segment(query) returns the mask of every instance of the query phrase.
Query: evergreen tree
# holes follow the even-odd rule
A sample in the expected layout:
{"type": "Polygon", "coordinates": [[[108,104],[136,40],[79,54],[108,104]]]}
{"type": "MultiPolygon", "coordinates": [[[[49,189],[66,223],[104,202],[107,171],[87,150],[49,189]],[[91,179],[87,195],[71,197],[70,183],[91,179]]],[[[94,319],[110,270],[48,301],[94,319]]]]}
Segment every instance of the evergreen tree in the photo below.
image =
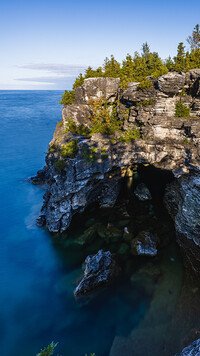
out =
{"type": "Polygon", "coordinates": [[[104,67],[104,76],[107,77],[120,77],[121,71],[120,63],[116,61],[113,55],[112,54],[110,59],[109,60],[108,57],[105,58],[103,69],[104,67]]]}
{"type": "Polygon", "coordinates": [[[175,69],[175,65],[171,57],[170,56],[166,59],[165,64],[169,71],[174,71],[175,69]]]}
{"type": "Polygon", "coordinates": [[[193,50],[200,49],[200,31],[199,24],[197,24],[194,29],[192,33],[192,35],[187,38],[187,42],[189,43],[191,50],[193,50]]]}
{"type": "Polygon", "coordinates": [[[147,42],[146,42],[142,44],[142,54],[141,52],[142,57],[143,57],[147,60],[150,53],[150,48],[147,42]]]}
{"type": "Polygon", "coordinates": [[[186,62],[185,45],[184,47],[183,42],[180,42],[177,48],[177,55],[178,56],[174,57],[175,66],[175,70],[179,72],[181,71],[185,71],[186,67],[186,62]]]}

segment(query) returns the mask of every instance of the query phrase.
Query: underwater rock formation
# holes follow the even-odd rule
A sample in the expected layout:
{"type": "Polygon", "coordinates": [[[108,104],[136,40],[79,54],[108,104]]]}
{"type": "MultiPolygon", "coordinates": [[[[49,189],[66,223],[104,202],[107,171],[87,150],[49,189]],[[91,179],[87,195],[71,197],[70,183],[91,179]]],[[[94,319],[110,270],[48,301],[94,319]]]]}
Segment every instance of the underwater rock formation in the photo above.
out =
{"type": "Polygon", "coordinates": [[[98,287],[109,283],[116,274],[117,272],[117,266],[115,261],[112,256],[112,254],[108,251],[104,252],[103,250],[99,250],[97,254],[88,256],[85,261],[85,269],[83,277],[74,291],[74,295],[77,297],[87,294],[98,287]]]}
{"type": "Polygon", "coordinates": [[[133,254],[137,255],[148,256],[156,256],[157,254],[157,248],[159,241],[159,237],[153,234],[148,231],[141,231],[137,236],[137,237],[133,239],[131,244],[132,250],[131,250],[133,254]]]}

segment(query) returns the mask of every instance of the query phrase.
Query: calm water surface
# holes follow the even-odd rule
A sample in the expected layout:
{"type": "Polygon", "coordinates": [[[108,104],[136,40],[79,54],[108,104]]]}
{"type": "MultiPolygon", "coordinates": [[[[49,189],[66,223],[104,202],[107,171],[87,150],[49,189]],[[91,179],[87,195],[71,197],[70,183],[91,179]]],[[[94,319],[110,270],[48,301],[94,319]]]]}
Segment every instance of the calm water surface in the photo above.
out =
{"type": "MultiPolygon", "coordinates": [[[[42,203],[42,197],[45,191],[44,187],[31,185],[25,181],[27,177],[33,176],[44,164],[44,153],[53,134],[57,121],[61,119],[61,107],[58,103],[61,91],[0,91],[1,145],[0,167],[1,213],[0,266],[1,285],[0,296],[1,309],[0,314],[0,347],[2,356],[34,356],[44,346],[48,344],[53,340],[60,343],[56,350],[64,356],[83,356],[87,353],[95,352],[97,356],[108,356],[113,342],[118,337],[126,339],[133,333],[136,340],[138,335],[134,334],[147,327],[150,318],[154,312],[158,314],[155,307],[156,300],[160,301],[158,293],[163,298],[173,295],[178,296],[182,278],[182,267],[176,247],[169,247],[166,253],[157,260],[157,266],[166,276],[166,280],[169,285],[165,288],[160,283],[154,304],[150,298],[152,285],[148,291],[132,282],[137,280],[137,275],[132,277],[130,272],[146,266],[147,261],[138,262],[132,257],[129,262],[129,272],[108,290],[102,290],[96,298],[87,303],[77,303],[73,296],[74,283],[80,275],[82,262],[88,253],[97,251],[101,247],[106,248],[99,239],[85,248],[78,243],[73,245],[73,233],[65,240],[59,241],[45,230],[39,228],[34,224],[42,203]],[[170,285],[169,281],[173,280],[173,275],[178,275],[177,280],[170,285]]],[[[107,213],[96,214],[91,211],[80,219],[80,233],[90,226],[95,222],[108,223],[107,213]]],[[[116,220],[114,216],[112,220],[122,227],[128,222],[116,220]]],[[[125,243],[119,253],[123,259],[125,243]]],[[[166,314],[167,322],[172,316],[166,314]]],[[[116,243],[110,249],[115,251],[116,243]]],[[[161,321],[156,320],[157,327],[161,321]]],[[[80,235],[77,230],[74,235],[80,235]]],[[[113,212],[109,212],[109,219],[113,212]]]]}

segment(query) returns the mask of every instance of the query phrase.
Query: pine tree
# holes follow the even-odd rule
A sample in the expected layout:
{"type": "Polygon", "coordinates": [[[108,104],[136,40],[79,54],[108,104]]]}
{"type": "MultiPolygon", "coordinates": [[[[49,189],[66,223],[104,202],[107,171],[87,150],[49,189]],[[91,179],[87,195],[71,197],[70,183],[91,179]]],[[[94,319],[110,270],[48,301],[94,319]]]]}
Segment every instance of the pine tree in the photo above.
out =
{"type": "Polygon", "coordinates": [[[147,42],[146,42],[142,44],[142,54],[141,52],[142,57],[143,57],[147,60],[150,53],[150,47],[147,42]]]}
{"type": "Polygon", "coordinates": [[[187,42],[189,43],[191,50],[193,50],[200,49],[200,28],[198,23],[194,28],[193,33],[192,31],[192,35],[187,38],[187,42]]]}
{"type": "Polygon", "coordinates": [[[186,63],[185,46],[184,47],[183,42],[180,42],[177,48],[177,55],[178,56],[174,57],[175,66],[175,70],[179,72],[181,71],[185,71],[186,67],[186,63]]]}

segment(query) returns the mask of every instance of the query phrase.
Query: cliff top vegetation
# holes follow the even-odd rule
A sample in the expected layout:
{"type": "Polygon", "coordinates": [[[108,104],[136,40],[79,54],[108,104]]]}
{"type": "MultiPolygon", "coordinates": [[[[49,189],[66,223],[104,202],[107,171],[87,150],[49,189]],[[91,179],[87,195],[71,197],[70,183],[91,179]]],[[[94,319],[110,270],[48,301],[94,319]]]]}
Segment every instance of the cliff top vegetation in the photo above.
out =
{"type": "Polygon", "coordinates": [[[120,64],[112,54],[110,58],[106,58],[103,65],[95,69],[90,66],[86,69],[84,75],[81,72],[73,84],[73,90],[70,91],[66,90],[62,97],[60,104],[69,105],[73,103],[74,99],[74,89],[83,84],[85,79],[96,77],[109,77],[120,78],[121,82],[121,86],[124,90],[129,82],[140,82],[140,86],[141,90],[147,89],[152,85],[151,81],[147,80],[147,77],[151,77],[152,79],[156,79],[160,76],[170,72],[168,71],[186,72],[191,69],[196,68],[200,68],[200,28],[197,23],[191,35],[187,38],[187,42],[190,46],[190,50],[186,51],[183,42],[178,43],[177,54],[173,59],[169,56],[167,60],[162,60],[159,56],[157,52],[151,52],[148,43],[146,42],[142,45],[142,49],[141,53],[135,52],[133,57],[128,53],[126,57],[120,64]]]}

